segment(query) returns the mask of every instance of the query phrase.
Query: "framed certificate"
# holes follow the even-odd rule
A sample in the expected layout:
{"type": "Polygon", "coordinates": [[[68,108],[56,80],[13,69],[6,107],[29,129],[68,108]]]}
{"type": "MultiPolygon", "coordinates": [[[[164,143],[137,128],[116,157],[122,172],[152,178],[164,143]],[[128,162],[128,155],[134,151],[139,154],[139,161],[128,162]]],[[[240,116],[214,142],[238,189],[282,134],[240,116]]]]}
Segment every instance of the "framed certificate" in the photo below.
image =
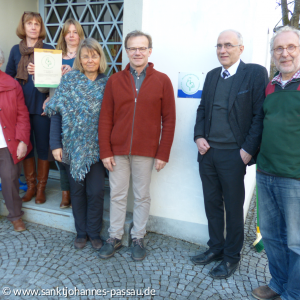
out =
{"type": "Polygon", "coordinates": [[[34,50],[35,78],[35,87],[43,87],[56,88],[59,84],[61,79],[62,55],[62,50],[58,50],[44,49],[35,48],[34,50]]]}

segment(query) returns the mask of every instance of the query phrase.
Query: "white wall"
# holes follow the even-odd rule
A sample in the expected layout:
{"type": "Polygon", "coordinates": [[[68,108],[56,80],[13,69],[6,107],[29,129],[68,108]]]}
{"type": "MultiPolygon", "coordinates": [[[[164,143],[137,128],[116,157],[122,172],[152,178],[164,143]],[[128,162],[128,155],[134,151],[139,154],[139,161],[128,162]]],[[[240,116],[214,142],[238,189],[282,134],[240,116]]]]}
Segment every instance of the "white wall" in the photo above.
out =
{"type": "MultiPolygon", "coordinates": [[[[138,29],[151,34],[153,39],[153,51],[150,61],[154,63],[156,69],[167,74],[171,79],[177,97],[178,77],[178,72],[195,72],[200,71],[205,73],[220,65],[216,56],[215,47],[218,35],[221,31],[231,28],[240,31],[244,38],[245,50],[241,58],[245,63],[257,63],[268,66],[267,50],[268,28],[271,33],[274,26],[275,5],[273,0],[229,0],[225,1],[215,0],[190,0],[186,1],[178,0],[139,0],[138,5],[142,12],[142,24],[138,21],[134,22],[133,8],[135,8],[134,14],[136,14],[137,0],[125,0],[124,31],[124,38],[130,30],[138,29]],[[132,20],[128,24],[127,20],[132,20]]],[[[203,194],[198,169],[196,145],[193,141],[193,129],[196,115],[196,111],[200,101],[196,99],[184,99],[176,97],[177,121],[174,141],[169,162],[164,170],[159,173],[153,171],[151,190],[152,201],[148,229],[168,234],[203,244],[207,242],[207,221],[204,209],[203,194]],[[194,228],[194,232],[184,233],[194,228]]],[[[255,165],[248,170],[245,180],[247,199],[245,206],[246,211],[255,185],[255,165]]],[[[125,66],[128,60],[125,56],[122,64],[125,66]]]]}
{"type": "Polygon", "coordinates": [[[13,45],[18,44],[20,40],[15,33],[20,19],[24,12],[25,11],[31,11],[38,12],[38,0],[0,0],[0,46],[4,52],[5,58],[5,62],[1,68],[2,71],[5,71],[6,66],[10,51],[13,45]]]}

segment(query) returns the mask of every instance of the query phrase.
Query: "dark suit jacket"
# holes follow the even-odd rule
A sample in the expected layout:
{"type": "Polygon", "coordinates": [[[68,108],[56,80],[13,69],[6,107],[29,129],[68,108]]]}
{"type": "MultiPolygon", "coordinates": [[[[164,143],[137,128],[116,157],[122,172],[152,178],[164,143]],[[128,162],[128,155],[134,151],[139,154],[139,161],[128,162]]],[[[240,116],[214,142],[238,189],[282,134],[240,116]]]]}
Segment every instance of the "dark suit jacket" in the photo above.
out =
{"type": "MultiPolygon", "coordinates": [[[[267,70],[263,67],[257,64],[246,64],[241,61],[234,77],[229,97],[228,108],[228,113],[229,123],[234,136],[239,147],[244,149],[248,153],[252,155],[252,158],[248,165],[254,164],[261,141],[263,125],[263,118],[264,116],[262,107],[265,96],[265,89],[268,83],[268,77],[267,70]]],[[[215,92],[222,67],[218,67],[209,72],[206,77],[203,89],[201,101],[197,111],[197,116],[194,131],[194,140],[199,137],[208,138],[210,130],[213,104],[215,92]]],[[[198,162],[201,157],[200,153],[198,153],[198,162]]]]}

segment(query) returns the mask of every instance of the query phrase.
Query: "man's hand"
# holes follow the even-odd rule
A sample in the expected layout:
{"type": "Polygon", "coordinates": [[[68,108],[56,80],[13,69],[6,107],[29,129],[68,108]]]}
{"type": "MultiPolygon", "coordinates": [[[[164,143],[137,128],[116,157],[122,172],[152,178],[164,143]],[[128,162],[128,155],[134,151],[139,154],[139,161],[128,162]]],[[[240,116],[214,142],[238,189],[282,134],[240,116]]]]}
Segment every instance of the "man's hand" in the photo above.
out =
{"type": "Polygon", "coordinates": [[[20,141],[17,148],[17,157],[19,160],[25,156],[27,152],[27,145],[23,142],[20,141]]]}
{"type": "Polygon", "coordinates": [[[207,139],[201,138],[200,138],[196,140],[197,147],[200,154],[203,155],[209,150],[210,146],[206,140],[207,139]]]}
{"type": "Polygon", "coordinates": [[[157,171],[158,172],[165,167],[166,163],[166,162],[163,161],[158,159],[155,159],[155,168],[157,171]]]}
{"type": "Polygon", "coordinates": [[[35,73],[35,65],[33,63],[29,63],[27,67],[28,71],[28,72],[30,75],[34,75],[35,73]]]}
{"type": "MultiPolygon", "coordinates": [[[[42,109],[45,110],[45,107],[48,102],[49,102],[50,98],[48,97],[47,97],[43,104],[42,109]]],[[[44,112],[40,115],[45,116],[46,114],[44,112]]]]}
{"type": "Polygon", "coordinates": [[[102,159],[102,161],[104,165],[104,167],[108,169],[111,173],[113,170],[113,166],[116,166],[116,164],[114,160],[114,157],[107,157],[109,158],[102,159]]]}
{"type": "Polygon", "coordinates": [[[54,157],[54,159],[60,162],[62,162],[62,148],[60,148],[52,150],[52,153],[54,157]]]}
{"type": "Polygon", "coordinates": [[[242,149],[240,149],[240,155],[245,165],[247,165],[251,159],[252,157],[251,155],[246,152],[242,149]]]}

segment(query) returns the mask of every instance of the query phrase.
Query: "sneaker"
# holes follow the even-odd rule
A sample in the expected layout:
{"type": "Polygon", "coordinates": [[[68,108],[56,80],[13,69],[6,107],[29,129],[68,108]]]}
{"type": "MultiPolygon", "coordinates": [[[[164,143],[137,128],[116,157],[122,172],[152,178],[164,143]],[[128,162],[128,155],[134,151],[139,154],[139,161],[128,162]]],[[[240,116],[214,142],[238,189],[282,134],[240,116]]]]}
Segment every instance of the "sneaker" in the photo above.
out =
{"type": "Polygon", "coordinates": [[[105,244],[101,248],[99,252],[99,257],[103,259],[106,259],[111,257],[115,254],[116,250],[120,249],[122,247],[121,240],[116,238],[110,238],[108,239],[107,239],[105,244]]]}
{"type": "Polygon", "coordinates": [[[271,300],[275,299],[277,300],[282,299],[278,297],[281,296],[278,294],[266,285],[267,286],[261,286],[257,288],[252,291],[252,296],[256,298],[256,299],[263,300],[271,300]]]}
{"type": "Polygon", "coordinates": [[[138,239],[133,239],[132,242],[132,259],[136,261],[138,261],[143,260],[146,256],[146,250],[144,246],[144,239],[142,238],[138,239]]]}

